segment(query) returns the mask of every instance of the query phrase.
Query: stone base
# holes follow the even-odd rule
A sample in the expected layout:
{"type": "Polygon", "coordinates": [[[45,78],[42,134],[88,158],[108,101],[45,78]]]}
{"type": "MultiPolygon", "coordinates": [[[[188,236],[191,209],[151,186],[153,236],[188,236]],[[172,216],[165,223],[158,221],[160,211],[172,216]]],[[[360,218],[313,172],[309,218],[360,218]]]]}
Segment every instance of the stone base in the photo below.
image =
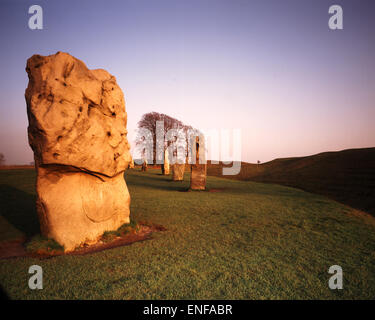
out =
{"type": "Polygon", "coordinates": [[[116,230],[122,225],[130,222],[130,197],[123,173],[111,178],[82,172],[68,167],[58,171],[50,168],[38,168],[37,186],[37,207],[42,235],[54,239],[60,244],[64,246],[65,251],[72,251],[78,246],[85,243],[91,244],[96,242],[105,231],[116,230]]]}
{"type": "Polygon", "coordinates": [[[205,190],[206,186],[206,179],[207,165],[205,164],[196,164],[191,166],[191,174],[190,189],[193,190],[205,190]]]}
{"type": "Polygon", "coordinates": [[[162,170],[162,174],[165,175],[169,175],[170,173],[170,168],[169,164],[162,164],[161,166],[162,170]]]}

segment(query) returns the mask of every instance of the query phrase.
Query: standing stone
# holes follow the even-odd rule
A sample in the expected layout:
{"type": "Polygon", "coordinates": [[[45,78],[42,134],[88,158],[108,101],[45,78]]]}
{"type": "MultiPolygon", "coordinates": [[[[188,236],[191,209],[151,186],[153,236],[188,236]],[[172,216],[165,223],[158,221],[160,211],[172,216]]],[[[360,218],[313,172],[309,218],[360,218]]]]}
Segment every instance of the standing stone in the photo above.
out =
{"type": "Polygon", "coordinates": [[[172,180],[175,181],[183,181],[184,177],[185,167],[185,163],[184,163],[181,161],[177,160],[175,164],[172,167],[172,180]]]}
{"type": "Polygon", "coordinates": [[[207,165],[205,160],[204,145],[204,137],[202,136],[200,137],[196,137],[195,142],[195,147],[194,145],[191,147],[195,148],[195,163],[191,163],[191,171],[190,190],[205,190],[206,186],[207,165]]]}
{"type": "Polygon", "coordinates": [[[145,171],[143,172],[147,171],[148,164],[146,159],[145,158],[142,164],[141,171],[145,171]]]}
{"type": "Polygon", "coordinates": [[[89,70],[83,62],[66,53],[59,52],[54,55],[47,56],[35,55],[28,59],[26,70],[30,81],[25,93],[29,124],[28,131],[29,143],[34,153],[37,176],[36,188],[37,194],[37,209],[42,235],[54,239],[64,247],[67,252],[80,245],[95,243],[104,231],[116,229],[125,223],[129,223],[130,206],[130,197],[123,174],[131,161],[126,127],[127,119],[124,96],[114,77],[103,69],[89,70]]]}
{"type": "Polygon", "coordinates": [[[162,165],[162,174],[165,175],[169,175],[170,173],[169,157],[168,153],[168,149],[166,149],[164,153],[164,163],[162,165]]]}

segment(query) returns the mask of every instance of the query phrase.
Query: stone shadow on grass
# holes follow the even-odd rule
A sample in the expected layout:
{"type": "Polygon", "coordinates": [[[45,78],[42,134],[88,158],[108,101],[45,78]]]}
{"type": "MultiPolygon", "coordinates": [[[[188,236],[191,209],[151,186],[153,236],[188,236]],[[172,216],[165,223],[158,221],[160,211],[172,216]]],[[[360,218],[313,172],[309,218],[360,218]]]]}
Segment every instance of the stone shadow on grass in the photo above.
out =
{"type": "Polygon", "coordinates": [[[147,181],[133,180],[129,181],[127,180],[126,182],[129,188],[130,187],[137,186],[147,188],[160,190],[177,191],[182,191],[186,190],[189,186],[188,183],[186,186],[180,182],[178,181],[165,181],[161,182],[160,180],[158,181],[147,181]]]}
{"type": "Polygon", "coordinates": [[[137,176],[131,175],[127,175],[125,171],[125,180],[129,188],[133,188],[131,187],[136,186],[147,188],[160,190],[175,191],[181,191],[187,189],[190,185],[189,181],[173,181],[171,175],[166,176],[158,173],[151,173],[151,175],[147,174],[137,176]]]}
{"type": "Polygon", "coordinates": [[[0,211],[2,216],[11,224],[17,229],[22,232],[27,236],[25,237],[30,237],[40,232],[39,223],[37,214],[36,209],[36,196],[23,191],[18,189],[11,186],[2,184],[0,187],[0,211]]]}

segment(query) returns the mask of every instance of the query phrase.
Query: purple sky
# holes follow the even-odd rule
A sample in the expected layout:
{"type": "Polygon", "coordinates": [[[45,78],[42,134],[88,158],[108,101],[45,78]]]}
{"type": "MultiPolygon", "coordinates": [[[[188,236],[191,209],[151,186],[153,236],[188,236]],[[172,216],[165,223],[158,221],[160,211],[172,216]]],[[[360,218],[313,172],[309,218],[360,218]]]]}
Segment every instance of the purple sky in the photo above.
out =
{"type": "Polygon", "coordinates": [[[242,161],[267,161],[280,157],[301,156],[326,151],[375,146],[375,2],[362,0],[258,0],[191,0],[67,1],[41,1],[1,0],[0,5],[0,33],[2,46],[0,52],[0,152],[4,153],[8,164],[23,164],[34,160],[27,139],[27,119],[24,93],[28,81],[25,69],[26,60],[34,54],[49,55],[63,50],[84,61],[90,69],[104,68],[114,75],[125,94],[130,142],[134,137],[134,130],[142,114],[151,111],[166,113],[200,129],[225,129],[240,128],[242,133],[242,161]],[[328,28],[328,7],[333,4],[341,4],[344,11],[344,30],[333,31],[328,28]],[[34,4],[40,4],[44,11],[44,30],[33,30],[28,29],[28,7],[34,4]]]}

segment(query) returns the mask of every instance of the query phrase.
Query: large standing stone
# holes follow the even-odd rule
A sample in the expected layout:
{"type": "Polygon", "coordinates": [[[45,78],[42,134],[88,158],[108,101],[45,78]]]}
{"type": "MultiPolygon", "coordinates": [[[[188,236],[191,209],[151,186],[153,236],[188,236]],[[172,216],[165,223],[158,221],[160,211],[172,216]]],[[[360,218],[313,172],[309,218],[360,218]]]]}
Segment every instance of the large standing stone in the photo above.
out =
{"type": "Polygon", "coordinates": [[[46,56],[35,55],[28,59],[26,68],[29,78],[29,83],[25,93],[29,123],[28,132],[30,146],[33,150],[37,172],[37,210],[43,235],[54,239],[61,244],[69,251],[84,243],[94,243],[104,231],[116,229],[125,223],[129,223],[129,214],[130,196],[123,175],[131,160],[126,128],[127,118],[123,94],[114,77],[103,69],[89,70],[83,62],[66,53],[59,52],[54,55],[46,56]]]}
{"type": "Polygon", "coordinates": [[[205,190],[206,186],[206,182],[207,168],[206,160],[204,154],[204,140],[203,136],[199,137],[196,137],[195,146],[191,146],[195,149],[195,163],[192,163],[191,168],[191,172],[190,189],[195,190],[205,190]]]}

